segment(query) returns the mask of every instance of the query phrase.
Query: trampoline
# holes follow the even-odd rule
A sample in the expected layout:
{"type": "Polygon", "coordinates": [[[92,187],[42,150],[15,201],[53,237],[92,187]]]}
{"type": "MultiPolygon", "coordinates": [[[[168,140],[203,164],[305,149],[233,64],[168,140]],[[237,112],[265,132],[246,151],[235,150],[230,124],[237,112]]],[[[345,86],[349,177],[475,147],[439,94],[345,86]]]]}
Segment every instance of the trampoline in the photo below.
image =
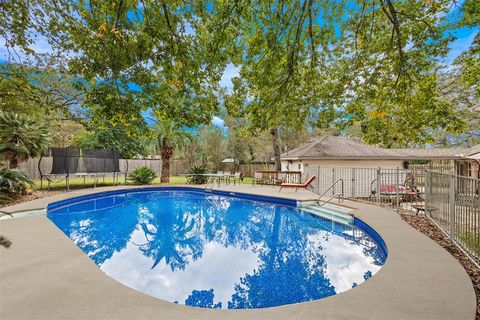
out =
{"type": "Polygon", "coordinates": [[[120,172],[120,157],[118,151],[114,149],[102,150],[82,150],[72,147],[65,148],[52,148],[51,153],[53,160],[51,172],[45,175],[41,169],[41,162],[43,158],[41,158],[38,164],[38,169],[40,173],[41,183],[41,189],[43,189],[43,180],[45,179],[48,183],[48,189],[50,189],[50,184],[66,181],[67,190],[70,190],[70,178],[75,177],[83,177],[85,185],[86,177],[94,177],[94,187],[96,187],[98,178],[109,176],[113,176],[114,185],[116,185],[120,176],[124,175],[126,183],[128,168],[128,160],[127,163],[127,168],[125,172],[120,172]]]}

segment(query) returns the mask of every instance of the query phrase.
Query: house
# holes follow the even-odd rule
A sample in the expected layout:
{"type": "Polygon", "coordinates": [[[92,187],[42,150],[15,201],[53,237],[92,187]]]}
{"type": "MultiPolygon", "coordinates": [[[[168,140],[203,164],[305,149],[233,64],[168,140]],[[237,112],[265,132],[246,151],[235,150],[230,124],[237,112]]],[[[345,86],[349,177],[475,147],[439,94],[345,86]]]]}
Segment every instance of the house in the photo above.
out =
{"type": "Polygon", "coordinates": [[[304,171],[305,166],[336,167],[361,168],[376,168],[380,167],[385,169],[406,168],[406,162],[410,160],[450,160],[452,161],[465,159],[465,152],[470,149],[443,148],[425,149],[416,148],[396,149],[389,149],[367,144],[345,137],[326,135],[314,139],[304,144],[281,155],[282,171],[304,171]]]}
{"type": "Polygon", "coordinates": [[[465,150],[463,159],[459,159],[455,160],[455,171],[457,175],[472,177],[480,179],[480,144],[465,150]]]}

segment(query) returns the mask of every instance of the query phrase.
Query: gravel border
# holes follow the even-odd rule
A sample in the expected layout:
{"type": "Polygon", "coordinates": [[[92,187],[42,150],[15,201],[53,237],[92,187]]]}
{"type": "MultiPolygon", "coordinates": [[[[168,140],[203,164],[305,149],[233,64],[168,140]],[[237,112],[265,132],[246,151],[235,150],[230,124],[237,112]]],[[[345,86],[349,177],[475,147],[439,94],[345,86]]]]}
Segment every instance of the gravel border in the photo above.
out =
{"type": "Polygon", "coordinates": [[[38,199],[52,196],[57,194],[64,193],[66,192],[66,188],[65,190],[61,189],[57,190],[50,190],[52,191],[44,190],[35,190],[31,191],[26,195],[13,200],[4,204],[0,206],[0,209],[22,203],[38,199]]]}
{"type": "Polygon", "coordinates": [[[475,291],[477,300],[476,320],[480,320],[480,269],[454,244],[450,240],[429,218],[424,215],[401,214],[402,219],[414,228],[421,232],[436,242],[450,253],[454,257],[455,257],[464,268],[471,279],[473,287],[475,291]]]}

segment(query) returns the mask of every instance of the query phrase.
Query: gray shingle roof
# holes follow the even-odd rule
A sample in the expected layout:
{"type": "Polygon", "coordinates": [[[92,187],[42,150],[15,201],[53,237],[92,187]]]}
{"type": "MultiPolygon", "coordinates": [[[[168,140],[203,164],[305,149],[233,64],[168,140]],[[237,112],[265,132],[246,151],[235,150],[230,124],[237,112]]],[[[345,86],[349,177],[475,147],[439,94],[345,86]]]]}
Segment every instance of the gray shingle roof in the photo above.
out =
{"type": "Polygon", "coordinates": [[[478,154],[480,154],[480,144],[477,145],[472,147],[466,150],[466,155],[468,156],[472,156],[478,154]]]}
{"type": "Polygon", "coordinates": [[[372,145],[368,145],[358,141],[344,137],[326,135],[314,139],[301,146],[282,154],[281,158],[285,160],[318,159],[396,159],[401,160],[422,159],[426,160],[433,159],[449,159],[462,158],[466,149],[450,149],[446,148],[428,149],[411,148],[403,149],[388,149],[372,145]]]}

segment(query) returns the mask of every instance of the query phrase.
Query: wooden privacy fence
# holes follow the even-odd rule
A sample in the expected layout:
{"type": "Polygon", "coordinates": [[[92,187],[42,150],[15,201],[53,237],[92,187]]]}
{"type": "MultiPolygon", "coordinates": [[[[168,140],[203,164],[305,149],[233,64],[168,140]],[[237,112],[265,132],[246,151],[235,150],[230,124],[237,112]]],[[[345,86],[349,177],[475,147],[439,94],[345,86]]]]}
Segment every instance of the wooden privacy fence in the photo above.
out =
{"type": "MultiPolygon", "coordinates": [[[[119,159],[120,169],[121,172],[127,172],[127,167],[129,173],[136,168],[141,167],[148,167],[154,170],[160,177],[161,171],[161,160],[157,159],[119,159]]],[[[19,164],[19,169],[25,173],[29,177],[34,180],[37,180],[41,178],[41,175],[38,166],[40,158],[35,158],[19,164]]],[[[40,163],[40,168],[43,174],[49,174],[51,171],[53,163],[53,157],[43,157],[40,163]]],[[[78,172],[85,172],[85,168],[83,163],[81,160],[78,168],[78,172]]]]}
{"type": "MultiPolygon", "coordinates": [[[[161,173],[162,160],[158,159],[120,159],[120,172],[126,172],[128,167],[128,172],[130,172],[134,169],[140,167],[148,167],[155,171],[159,177],[161,173]]],[[[236,170],[232,167],[234,166],[225,168],[227,170],[242,172],[246,176],[253,176],[255,171],[259,171],[273,169],[273,165],[257,164],[238,164],[236,170]]],[[[40,174],[38,167],[39,158],[35,158],[19,164],[19,169],[28,175],[27,176],[34,180],[40,179],[40,174]]],[[[170,176],[177,176],[187,173],[191,166],[185,160],[172,159],[170,165],[170,176]]],[[[43,174],[50,174],[53,162],[53,157],[45,157],[41,159],[40,168],[43,174]]],[[[85,169],[82,161],[80,161],[78,171],[83,173],[85,169]]]]}

